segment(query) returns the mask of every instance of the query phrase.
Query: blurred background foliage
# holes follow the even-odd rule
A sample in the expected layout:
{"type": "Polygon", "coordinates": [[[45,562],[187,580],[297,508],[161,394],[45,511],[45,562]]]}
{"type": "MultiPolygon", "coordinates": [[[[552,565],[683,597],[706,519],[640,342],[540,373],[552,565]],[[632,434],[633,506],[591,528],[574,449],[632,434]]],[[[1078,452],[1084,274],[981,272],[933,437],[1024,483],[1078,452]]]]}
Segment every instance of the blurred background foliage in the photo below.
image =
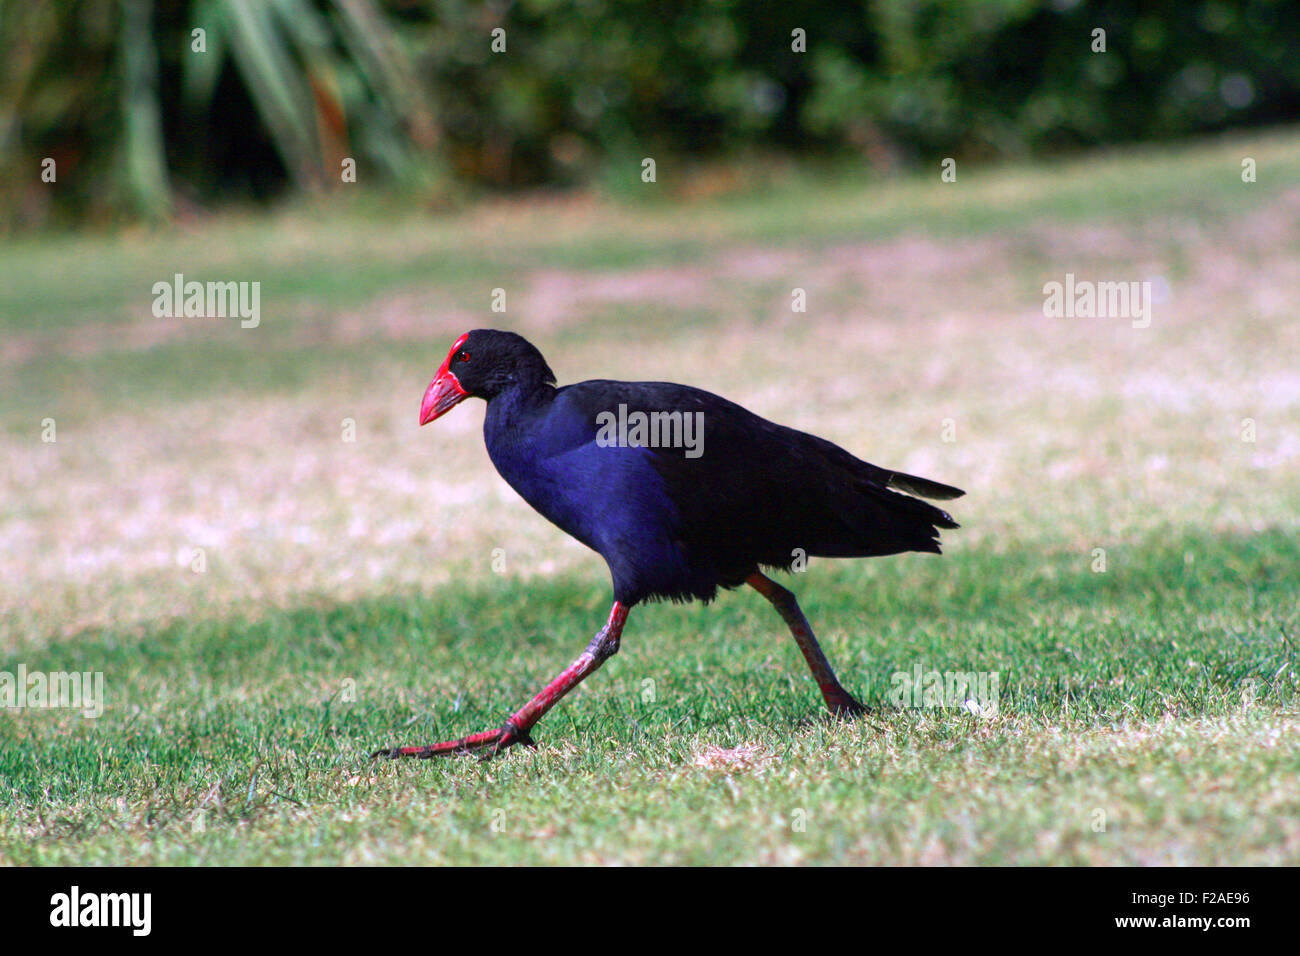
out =
{"type": "Polygon", "coordinates": [[[435,206],[472,190],[638,182],[641,157],[694,161],[756,154],[854,160],[879,170],[951,155],[963,160],[1049,152],[1294,120],[1300,113],[1300,3],[1263,0],[1125,3],[1018,0],[868,0],[856,3],[714,0],[518,0],[499,3],[417,0],[0,0],[0,214],[8,227],[131,216],[163,218],[197,208],[329,189],[341,182],[344,159],[355,159],[358,182],[388,182],[435,206]],[[42,162],[54,159],[59,190],[41,182],[42,162]],[[1094,52],[1097,29],[1105,30],[1105,52],[1094,52]]]}

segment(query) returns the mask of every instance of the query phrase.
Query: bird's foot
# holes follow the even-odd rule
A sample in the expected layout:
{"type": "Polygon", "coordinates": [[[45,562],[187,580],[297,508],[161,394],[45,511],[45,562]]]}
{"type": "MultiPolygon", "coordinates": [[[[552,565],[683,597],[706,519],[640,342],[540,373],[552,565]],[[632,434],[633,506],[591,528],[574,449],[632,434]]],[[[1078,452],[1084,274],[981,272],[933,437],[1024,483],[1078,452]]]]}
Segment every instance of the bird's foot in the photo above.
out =
{"type": "Polygon", "coordinates": [[[394,759],[405,758],[428,759],[435,757],[481,753],[481,759],[488,760],[517,743],[535,749],[537,745],[527,730],[520,729],[509,719],[501,728],[482,732],[458,739],[425,746],[403,747],[377,750],[370,755],[372,760],[380,758],[394,759]]]}
{"type": "Polygon", "coordinates": [[[872,709],[862,704],[846,692],[842,696],[838,696],[832,699],[828,699],[827,703],[832,716],[836,718],[849,720],[858,718],[872,713],[872,709]]]}

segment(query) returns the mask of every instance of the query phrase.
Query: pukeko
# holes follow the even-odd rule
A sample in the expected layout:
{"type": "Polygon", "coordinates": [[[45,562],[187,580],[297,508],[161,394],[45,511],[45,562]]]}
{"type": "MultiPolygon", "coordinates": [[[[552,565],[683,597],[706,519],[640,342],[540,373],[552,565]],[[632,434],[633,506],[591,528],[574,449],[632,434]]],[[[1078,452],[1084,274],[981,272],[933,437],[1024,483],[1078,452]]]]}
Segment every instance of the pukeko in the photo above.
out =
{"type": "Polygon", "coordinates": [[[947,512],[901,492],[937,499],[959,498],[960,489],[866,463],[826,440],[766,420],[721,397],[693,387],[667,383],[594,380],[561,387],[539,350],[515,332],[481,329],[459,336],[423,395],[419,425],[430,423],[470,396],[487,401],[484,434],[488,454],[501,476],[540,514],[600,554],[610,569],[615,600],[605,625],[572,664],[500,727],[446,742],[376,751],[375,756],[422,758],[481,750],[488,757],[518,742],[532,747],[531,728],[567,693],[617,651],[630,608],[647,599],[711,600],[719,589],[749,584],[773,605],[791,631],[832,714],[849,717],[867,711],[838,681],[792,593],[762,573],[762,568],[788,570],[800,556],[863,557],[914,551],[939,553],[938,528],[958,528],[947,512]]]}

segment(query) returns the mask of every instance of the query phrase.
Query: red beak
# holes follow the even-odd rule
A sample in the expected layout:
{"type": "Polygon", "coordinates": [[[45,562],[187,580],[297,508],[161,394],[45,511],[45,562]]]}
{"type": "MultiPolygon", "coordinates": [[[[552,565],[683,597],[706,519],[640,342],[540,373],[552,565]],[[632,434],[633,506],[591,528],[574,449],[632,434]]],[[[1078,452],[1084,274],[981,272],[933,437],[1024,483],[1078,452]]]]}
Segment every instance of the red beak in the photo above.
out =
{"type": "Polygon", "coordinates": [[[428,386],[421,405],[419,424],[423,426],[438,418],[467,397],[469,393],[462,389],[454,374],[448,370],[439,374],[428,386]]]}
{"type": "Polygon", "coordinates": [[[426,391],[421,404],[419,422],[420,426],[427,424],[444,414],[457,404],[469,396],[449,367],[453,357],[469,336],[467,332],[456,340],[426,391]]]}

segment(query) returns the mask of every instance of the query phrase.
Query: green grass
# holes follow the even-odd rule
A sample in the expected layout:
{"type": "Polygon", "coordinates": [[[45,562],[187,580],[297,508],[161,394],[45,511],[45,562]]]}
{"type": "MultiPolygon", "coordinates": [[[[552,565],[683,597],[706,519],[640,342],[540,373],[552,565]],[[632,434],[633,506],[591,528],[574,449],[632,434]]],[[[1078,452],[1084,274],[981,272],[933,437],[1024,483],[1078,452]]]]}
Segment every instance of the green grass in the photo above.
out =
{"type": "Polygon", "coordinates": [[[601,209],[577,226],[568,215],[555,222],[555,204],[526,206],[509,218],[454,214],[435,222],[408,205],[358,200],[290,208],[277,219],[232,214],[179,231],[137,232],[114,236],[74,235],[8,240],[0,263],[0,322],[12,329],[88,324],[138,314],[151,284],[182,271],[189,278],[258,279],[285,308],[323,302],[346,307],[414,283],[437,282],[440,289],[477,290],[485,279],[505,280],[523,270],[541,267],[605,270],[650,263],[672,264],[695,261],[720,240],[806,246],[889,236],[916,229],[956,239],[1037,220],[1071,226],[1121,217],[1194,217],[1205,226],[1268,204],[1300,180],[1300,156],[1293,133],[1205,141],[1188,148],[1095,154],[1083,159],[961,171],[958,183],[937,186],[938,174],[915,173],[864,187],[860,171],[840,168],[828,176],[791,178],[778,188],[758,188],[689,204],[687,217],[668,187],[655,193],[656,201],[611,214],[601,209]],[[1239,159],[1247,154],[1260,162],[1259,182],[1242,184],[1239,159]],[[341,220],[350,232],[337,235],[341,220]]]}
{"type": "MultiPolygon", "coordinates": [[[[235,213],[182,230],[99,236],[67,235],[9,240],[0,259],[0,330],[38,337],[98,326],[110,330],[150,318],[152,284],[181,273],[191,280],[260,281],[264,325],[232,339],[218,322],[198,322],[182,345],[162,341],[146,349],[105,351],[71,360],[56,347],[43,349],[8,375],[11,398],[0,406],[0,424],[12,429],[42,406],[74,419],[108,398],[148,403],[158,393],[199,397],[283,387],[307,376],[335,376],[362,362],[388,359],[384,348],[326,347],[301,335],[326,312],[364,308],[377,296],[436,286],[438,307],[485,315],[488,288],[516,288],[518,277],[536,269],[611,270],[696,263],[722,247],[745,248],[754,244],[812,251],[850,241],[877,240],[915,232],[949,241],[1011,233],[1029,221],[1065,230],[1120,218],[1138,222],[1193,221],[1206,228],[1267,206],[1300,181],[1300,154],[1291,135],[1272,134],[1248,140],[1208,140],[1191,149],[1098,154],[1082,160],[963,171],[958,184],[936,185],[937,176],[916,173],[864,190],[862,180],[843,168],[820,178],[793,177],[779,189],[765,188],[697,202],[683,209],[665,189],[656,201],[553,223],[554,207],[546,205],[485,217],[461,212],[434,223],[407,205],[363,199],[291,207],[274,219],[235,213]],[[1256,157],[1266,173],[1249,186],[1239,181],[1240,156],[1256,157]]],[[[593,317],[568,330],[570,336],[642,328],[660,335],[695,317],[667,316],[661,304],[646,321],[625,314],[615,323],[593,317]]],[[[1045,263],[1043,251],[1033,241],[1019,246],[1010,272],[1045,263]]]]}
{"type": "Polygon", "coordinates": [[[220,218],[175,231],[23,238],[0,254],[0,455],[0,671],[102,671],[108,708],[94,720],[64,709],[0,713],[0,863],[978,863],[983,864],[1300,863],[1300,681],[1297,677],[1300,419],[1292,357],[1300,348],[1300,133],[1044,163],[877,182],[801,173],[705,202],[564,200],[494,205],[436,219],[375,196],[220,218]],[[582,650],[608,610],[609,586],[599,559],[569,543],[500,484],[483,452],[475,402],[420,432],[413,421],[425,383],[457,332],[492,323],[520,329],[543,348],[563,381],[595,376],[678,379],[711,388],[871,459],[967,487],[943,555],[814,564],[789,580],[846,686],[877,709],[863,721],[832,724],[781,620],[751,591],[723,595],[714,605],[635,608],[620,653],[538,725],[539,748],[498,758],[370,763],[373,748],[430,742],[496,726],[582,650]],[[1068,271],[1108,280],[1166,276],[1173,290],[1148,331],[1120,323],[1043,321],[1041,284],[1068,271]],[[149,286],[179,270],[190,277],[263,281],[263,326],[152,319],[149,286]],[[893,675],[916,670],[998,674],[997,713],[894,706],[893,675]],[[206,548],[208,570],[196,575],[176,555],[190,545],[206,548]],[[791,287],[809,288],[809,313],[789,314],[791,287]],[[488,312],[489,290],[509,288],[508,315],[488,312]],[[1240,156],[1259,160],[1260,183],[1240,183],[1240,156]],[[44,418],[58,420],[58,443],[38,441],[44,418]],[[496,547],[510,556],[505,575],[489,570],[496,547]],[[1245,417],[1258,422],[1257,442],[1239,438],[1245,417]],[[356,443],[339,439],[345,418],[357,422],[356,443]]]}
{"type": "Polygon", "coordinates": [[[1231,850],[1231,862],[1281,862],[1294,835],[1280,820],[1300,814],[1300,740],[1294,715],[1300,549],[1294,537],[1274,534],[1244,539],[1189,537],[1142,547],[1099,575],[1085,556],[1032,551],[845,565],[818,564],[796,583],[847,684],[879,708],[859,724],[834,725],[820,717],[817,695],[779,621],[755,594],[726,595],[711,608],[649,607],[635,611],[621,653],[539,727],[543,749],[485,764],[469,759],[370,764],[366,751],[396,742],[428,742],[493,725],[583,646],[606,598],[599,581],[503,582],[216,620],[190,620],[83,635],[54,649],[15,655],[31,669],[104,671],[111,707],[98,720],[34,711],[0,724],[6,857],[16,863],[261,863],[641,861],[712,863],[795,861],[1040,863],[1191,861],[1231,850]],[[993,671],[1001,678],[1000,713],[979,719],[954,709],[898,709],[889,702],[890,674],[923,670],[993,671]],[[712,769],[693,763],[708,747],[753,747],[751,765],[712,769]]]}

